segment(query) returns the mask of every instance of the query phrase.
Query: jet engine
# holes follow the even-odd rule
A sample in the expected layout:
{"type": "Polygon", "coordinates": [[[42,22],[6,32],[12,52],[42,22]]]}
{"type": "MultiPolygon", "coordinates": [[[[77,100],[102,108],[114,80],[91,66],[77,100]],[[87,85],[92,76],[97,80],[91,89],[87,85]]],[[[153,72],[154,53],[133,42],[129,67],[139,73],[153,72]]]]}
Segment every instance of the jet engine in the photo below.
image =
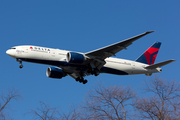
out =
{"type": "Polygon", "coordinates": [[[66,76],[67,75],[62,69],[55,67],[48,67],[47,71],[46,72],[47,77],[52,78],[54,78],[61,79],[61,78],[66,76]]]}
{"type": "Polygon", "coordinates": [[[67,62],[69,63],[78,64],[82,64],[86,59],[86,58],[83,54],[74,52],[68,52],[67,55],[67,62]]]}

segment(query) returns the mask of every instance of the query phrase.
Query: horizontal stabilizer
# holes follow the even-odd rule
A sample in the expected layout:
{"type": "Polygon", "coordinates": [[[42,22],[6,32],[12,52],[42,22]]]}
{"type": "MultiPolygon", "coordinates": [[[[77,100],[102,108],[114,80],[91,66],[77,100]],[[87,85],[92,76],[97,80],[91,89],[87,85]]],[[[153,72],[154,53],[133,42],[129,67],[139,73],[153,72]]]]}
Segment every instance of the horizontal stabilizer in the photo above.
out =
{"type": "Polygon", "coordinates": [[[151,65],[150,65],[144,68],[149,69],[153,69],[163,66],[172,62],[176,60],[171,59],[173,60],[169,60],[158,63],[151,65]]]}

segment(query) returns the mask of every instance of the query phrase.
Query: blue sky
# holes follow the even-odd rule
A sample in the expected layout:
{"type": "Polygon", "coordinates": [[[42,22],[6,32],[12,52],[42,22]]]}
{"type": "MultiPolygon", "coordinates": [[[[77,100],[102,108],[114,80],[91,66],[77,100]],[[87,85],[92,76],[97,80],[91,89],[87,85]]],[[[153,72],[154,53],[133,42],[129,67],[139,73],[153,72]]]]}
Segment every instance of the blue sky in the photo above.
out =
{"type": "Polygon", "coordinates": [[[88,84],[84,85],[76,82],[75,80],[68,76],[62,79],[58,80],[51,79],[46,77],[46,69],[50,66],[23,62],[24,68],[19,70],[19,63],[14,59],[5,54],[6,50],[13,46],[20,45],[34,45],[83,52],[88,52],[128,38],[142,33],[148,31],[155,30],[155,32],[144,37],[133,43],[127,50],[123,50],[117,54],[117,57],[127,59],[134,60],[138,57],[151,45],[156,41],[162,42],[161,48],[155,62],[159,62],[170,59],[176,59],[177,61],[168,65],[163,67],[163,72],[159,74],[162,78],[179,80],[179,75],[180,58],[179,54],[180,48],[180,33],[180,14],[179,16],[180,8],[179,9],[180,1],[176,0],[171,1],[167,0],[161,1],[154,0],[148,1],[141,0],[137,1],[131,0],[130,1],[116,0],[112,1],[104,0],[93,1],[75,0],[62,1],[58,0],[51,1],[43,0],[34,1],[36,0],[27,1],[19,0],[15,1],[11,0],[8,1],[4,0],[0,2],[0,34],[1,48],[0,52],[1,58],[0,66],[1,64],[0,90],[6,90],[13,87],[20,90],[23,96],[23,100],[15,101],[11,103],[12,113],[16,119],[23,119],[30,120],[32,117],[28,115],[23,116],[24,113],[33,108],[38,107],[40,101],[48,103],[53,107],[58,106],[62,108],[62,110],[67,111],[70,104],[80,104],[84,99],[85,95],[98,81],[108,85],[115,85],[132,86],[138,93],[139,89],[139,86],[144,80],[150,78],[144,75],[120,76],[106,74],[102,74],[97,77],[93,76],[86,77],[88,84]]]}

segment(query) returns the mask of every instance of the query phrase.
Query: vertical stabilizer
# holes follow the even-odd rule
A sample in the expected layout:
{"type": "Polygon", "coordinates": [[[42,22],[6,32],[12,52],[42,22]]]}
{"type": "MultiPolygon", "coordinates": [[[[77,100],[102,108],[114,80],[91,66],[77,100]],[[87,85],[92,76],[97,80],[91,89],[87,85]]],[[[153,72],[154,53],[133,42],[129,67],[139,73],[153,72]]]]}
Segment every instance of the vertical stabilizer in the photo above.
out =
{"type": "Polygon", "coordinates": [[[150,65],[154,64],[156,57],[160,48],[161,44],[160,42],[155,42],[152,46],[145,51],[137,60],[136,58],[136,62],[139,62],[144,63],[150,65]]]}

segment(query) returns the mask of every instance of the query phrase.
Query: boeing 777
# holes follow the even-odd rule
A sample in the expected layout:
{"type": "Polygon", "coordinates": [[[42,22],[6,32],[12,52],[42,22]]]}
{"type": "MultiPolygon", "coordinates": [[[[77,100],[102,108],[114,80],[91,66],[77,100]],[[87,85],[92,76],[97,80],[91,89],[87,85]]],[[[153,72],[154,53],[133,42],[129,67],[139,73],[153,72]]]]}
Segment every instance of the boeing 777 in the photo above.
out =
{"type": "Polygon", "coordinates": [[[42,47],[31,45],[16,46],[6,51],[7,54],[12,57],[16,59],[20,64],[19,68],[23,68],[22,61],[23,61],[36,63],[50,65],[55,67],[48,67],[47,71],[46,72],[47,77],[60,79],[68,75],[70,76],[81,83],[86,84],[87,82],[88,81],[83,78],[86,76],[93,75],[97,76],[101,73],[106,73],[118,75],[127,75],[144,74],[149,76],[153,73],[161,72],[163,70],[159,67],[161,67],[174,61],[173,59],[158,63],[154,64],[157,55],[161,44],[160,42],[156,42],[148,49],[138,58],[134,61],[123,59],[115,58],[110,56],[115,56],[116,53],[124,49],[125,49],[135,41],[140,38],[148,34],[154,32],[152,31],[147,31],[147,32],[125,40],[116,43],[96,50],[85,53],[69,51],[64,50],[42,47]]]}

